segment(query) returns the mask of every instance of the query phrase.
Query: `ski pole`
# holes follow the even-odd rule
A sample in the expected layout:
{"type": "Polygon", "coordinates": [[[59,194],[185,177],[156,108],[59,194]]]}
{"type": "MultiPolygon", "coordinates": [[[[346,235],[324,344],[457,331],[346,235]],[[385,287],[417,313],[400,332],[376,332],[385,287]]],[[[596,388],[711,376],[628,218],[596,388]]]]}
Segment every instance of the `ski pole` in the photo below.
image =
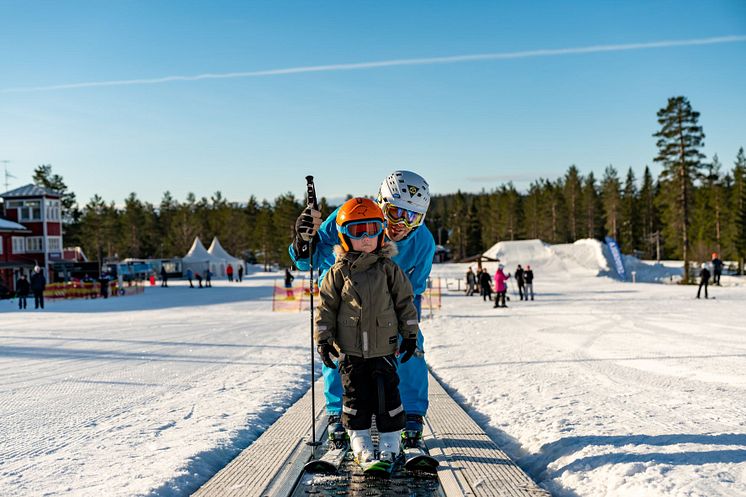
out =
{"type": "MultiPolygon", "coordinates": [[[[309,290],[311,345],[311,413],[312,421],[311,440],[308,445],[315,446],[321,445],[315,438],[315,358],[314,335],[314,267],[313,258],[314,254],[313,237],[309,241],[309,279],[310,283],[309,290]]],[[[318,204],[312,175],[306,176],[307,188],[307,206],[312,208],[318,211],[318,204]]]]}

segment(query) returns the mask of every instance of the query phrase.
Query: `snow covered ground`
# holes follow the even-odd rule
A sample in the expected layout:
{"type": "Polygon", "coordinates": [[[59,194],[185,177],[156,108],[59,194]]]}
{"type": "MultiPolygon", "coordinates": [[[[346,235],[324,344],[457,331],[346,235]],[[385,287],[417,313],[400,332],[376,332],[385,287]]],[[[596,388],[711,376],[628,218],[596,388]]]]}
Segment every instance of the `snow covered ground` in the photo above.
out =
{"type": "MultiPolygon", "coordinates": [[[[512,272],[516,263],[531,264],[536,272],[535,302],[509,301],[509,309],[494,309],[479,297],[467,297],[456,289],[468,265],[435,265],[433,273],[451,288],[444,292],[442,309],[423,322],[428,362],[441,380],[485,429],[539,482],[557,496],[746,496],[746,287],[733,277],[726,287],[709,289],[716,299],[695,300],[696,287],[620,282],[602,276],[604,260],[593,246],[555,246],[548,254],[534,243],[503,244],[501,258],[512,272]]],[[[8,301],[0,301],[0,496],[188,495],[263,431],[308,388],[309,314],[271,313],[271,287],[276,274],[255,273],[242,284],[215,283],[214,289],[192,290],[177,281],[172,289],[148,288],[145,295],[106,300],[50,303],[46,311],[17,312],[8,301]]]]}

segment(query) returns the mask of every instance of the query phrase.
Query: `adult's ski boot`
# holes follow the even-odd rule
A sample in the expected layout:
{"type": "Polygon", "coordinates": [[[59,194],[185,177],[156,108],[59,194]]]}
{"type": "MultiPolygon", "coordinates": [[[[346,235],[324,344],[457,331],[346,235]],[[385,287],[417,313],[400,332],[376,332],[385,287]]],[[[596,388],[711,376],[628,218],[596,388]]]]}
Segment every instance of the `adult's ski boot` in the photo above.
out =
{"type": "Polygon", "coordinates": [[[407,414],[405,429],[402,432],[401,436],[404,447],[416,447],[422,438],[423,422],[423,418],[421,415],[411,414],[407,414]]]}
{"type": "Polygon", "coordinates": [[[348,438],[347,433],[342,424],[341,416],[337,415],[328,415],[328,423],[327,432],[329,443],[335,447],[340,448],[347,443],[348,438]]]}

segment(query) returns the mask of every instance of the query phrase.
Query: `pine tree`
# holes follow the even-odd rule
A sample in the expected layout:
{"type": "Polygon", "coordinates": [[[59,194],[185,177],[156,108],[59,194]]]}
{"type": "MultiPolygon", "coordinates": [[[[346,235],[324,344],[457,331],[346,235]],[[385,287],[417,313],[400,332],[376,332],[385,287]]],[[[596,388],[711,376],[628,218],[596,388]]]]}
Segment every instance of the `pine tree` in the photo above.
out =
{"type": "Polygon", "coordinates": [[[659,152],[654,160],[661,163],[663,167],[661,175],[661,204],[663,220],[666,225],[666,243],[672,246],[678,235],[680,236],[680,254],[684,260],[684,281],[688,283],[690,279],[690,243],[689,234],[693,196],[694,181],[700,174],[704,155],[699,151],[704,145],[704,132],[698,124],[699,113],[692,110],[690,103],[684,96],[669,98],[666,107],[659,110],[657,114],[661,129],[653,135],[658,138],[657,145],[659,152]]]}
{"type": "Polygon", "coordinates": [[[731,210],[733,214],[734,223],[736,227],[734,236],[739,266],[739,272],[743,275],[744,267],[744,258],[746,258],[746,157],[742,146],[738,152],[734,165],[733,172],[733,184],[731,196],[731,210]]]}
{"type": "Polygon", "coordinates": [[[565,175],[564,186],[564,195],[568,218],[567,218],[570,242],[575,242],[578,238],[581,213],[581,203],[582,187],[581,182],[582,180],[578,168],[572,164],[565,175]]]}
{"type": "Polygon", "coordinates": [[[635,175],[631,167],[629,168],[627,174],[621,200],[620,215],[620,240],[622,249],[627,252],[631,253],[640,247],[640,212],[638,208],[638,195],[635,175]]]}
{"type": "Polygon", "coordinates": [[[583,222],[585,238],[598,238],[600,235],[599,231],[601,224],[600,219],[601,209],[599,193],[594,174],[591,171],[584,179],[582,193],[583,222]]]}
{"type": "Polygon", "coordinates": [[[621,196],[621,186],[617,171],[611,164],[605,170],[601,185],[602,199],[605,223],[606,234],[617,240],[619,234],[620,222],[619,216],[620,212],[621,196]]]}
{"type": "Polygon", "coordinates": [[[659,256],[659,235],[655,202],[656,186],[648,166],[646,166],[643,175],[642,185],[640,189],[639,196],[640,230],[641,240],[645,249],[645,257],[651,258],[659,256]]]}

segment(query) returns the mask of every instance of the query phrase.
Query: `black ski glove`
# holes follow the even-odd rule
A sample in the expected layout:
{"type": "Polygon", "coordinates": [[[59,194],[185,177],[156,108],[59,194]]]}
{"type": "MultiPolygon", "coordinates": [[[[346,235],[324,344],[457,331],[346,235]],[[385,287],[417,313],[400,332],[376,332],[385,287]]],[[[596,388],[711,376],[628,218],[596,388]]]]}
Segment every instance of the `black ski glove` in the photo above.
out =
{"type": "Polygon", "coordinates": [[[337,365],[332,361],[331,356],[339,358],[339,354],[335,347],[331,343],[327,342],[324,342],[317,345],[317,350],[322,359],[323,364],[330,368],[335,369],[337,368],[337,365]]]}
{"type": "Polygon", "coordinates": [[[402,340],[399,348],[400,360],[401,363],[406,363],[414,354],[416,350],[417,344],[416,338],[406,338],[402,340]]]}
{"type": "Polygon", "coordinates": [[[321,212],[308,205],[296,220],[295,228],[296,234],[293,244],[293,247],[297,258],[306,259],[310,257],[310,244],[321,224],[321,212]]]}

